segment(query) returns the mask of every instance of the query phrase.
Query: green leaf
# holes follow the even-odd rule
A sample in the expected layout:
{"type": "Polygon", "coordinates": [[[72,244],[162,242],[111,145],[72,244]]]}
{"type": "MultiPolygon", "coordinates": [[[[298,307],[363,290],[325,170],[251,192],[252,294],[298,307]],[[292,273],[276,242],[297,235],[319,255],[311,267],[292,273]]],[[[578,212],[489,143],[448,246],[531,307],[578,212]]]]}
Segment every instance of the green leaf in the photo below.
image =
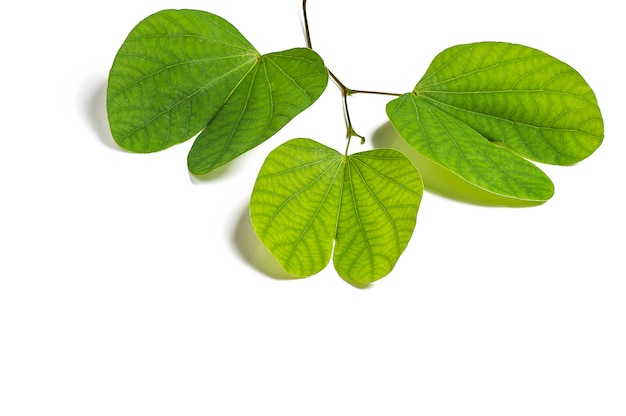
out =
{"type": "Polygon", "coordinates": [[[404,155],[392,149],[378,149],[347,156],[310,139],[294,139],[283,144],[269,154],[259,173],[251,198],[250,208],[253,227],[259,238],[289,274],[300,276],[310,276],[324,269],[332,256],[336,270],[345,280],[355,283],[368,283],[379,279],[389,273],[406,247],[413,231],[423,190],[421,178],[417,170],[404,155]]]}
{"type": "Polygon", "coordinates": [[[269,138],[294,117],[313,103],[326,88],[328,73],[320,57],[310,49],[301,48],[262,56],[233,25],[222,18],[207,12],[195,10],[164,10],[147,17],[132,30],[116,55],[110,72],[107,93],[107,109],[112,135],[120,146],[134,152],[156,152],[185,141],[203,131],[198,138],[199,144],[193,147],[187,164],[194,173],[205,173],[227,162],[269,138]]]}
{"type": "Polygon", "coordinates": [[[337,221],[342,190],[341,184],[344,161],[342,155],[334,150],[308,139],[296,139],[284,143],[271,152],[266,159],[258,175],[251,197],[250,207],[252,224],[261,241],[267,246],[286,271],[296,276],[310,276],[322,270],[329,262],[332,251],[332,243],[336,233],[337,221]]]}
{"type": "Polygon", "coordinates": [[[488,141],[478,132],[449,114],[412,94],[407,94],[387,104],[387,109],[390,120],[401,136],[422,155],[448,169],[467,181],[483,189],[499,195],[530,201],[544,201],[552,197],[554,190],[553,183],[541,170],[531,163],[503,148],[488,141]]]}
{"type": "Polygon", "coordinates": [[[333,262],[338,273],[347,280],[360,283],[372,282],[386,275],[391,271],[410,240],[416,221],[416,216],[423,192],[423,185],[419,172],[403,154],[391,149],[377,149],[352,155],[347,158],[344,174],[342,201],[340,211],[333,262]]]}
{"type": "Polygon", "coordinates": [[[536,49],[508,43],[485,42],[457,46],[447,49],[437,56],[412,92],[390,102],[387,107],[387,114],[396,129],[416,150],[470,182],[492,192],[515,198],[533,200],[547,200],[553,195],[553,184],[537,167],[521,159],[519,155],[535,161],[553,164],[571,164],[586,158],[603,142],[603,121],[594,93],[582,77],[568,65],[536,49]]]}
{"type": "Polygon", "coordinates": [[[273,135],[304,109],[311,105],[322,93],[328,81],[328,73],[321,59],[309,49],[300,48],[262,56],[259,61],[246,76],[225,105],[211,121],[209,125],[194,142],[188,157],[188,165],[191,172],[201,174],[215,169],[256,146],[273,135]]]}

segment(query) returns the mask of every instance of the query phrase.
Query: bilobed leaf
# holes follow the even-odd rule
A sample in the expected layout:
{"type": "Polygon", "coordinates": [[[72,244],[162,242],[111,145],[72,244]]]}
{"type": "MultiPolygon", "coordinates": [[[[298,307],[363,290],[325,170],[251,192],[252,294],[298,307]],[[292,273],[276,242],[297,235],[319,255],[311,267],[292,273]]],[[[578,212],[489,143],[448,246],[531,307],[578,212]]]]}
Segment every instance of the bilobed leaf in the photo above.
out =
{"type": "Polygon", "coordinates": [[[188,159],[189,168],[195,173],[205,173],[227,162],[269,138],[294,117],[309,106],[321,95],[327,84],[328,73],[320,57],[310,49],[302,48],[262,56],[234,26],[222,18],[207,12],[195,10],[164,10],[147,17],[132,30],[116,55],[110,72],[107,93],[107,109],[112,135],[120,146],[134,152],[156,152],[185,141],[202,132],[188,159]]]}
{"type": "Polygon", "coordinates": [[[495,193],[515,198],[541,201],[552,197],[553,186],[549,178],[536,167],[519,156],[549,164],[571,164],[586,158],[603,142],[603,121],[594,93],[586,82],[573,68],[551,56],[533,48],[507,43],[485,42],[456,46],[445,50],[435,58],[425,74],[412,91],[390,102],[387,107],[387,113],[393,125],[404,139],[425,156],[478,186],[495,193]]]}
{"type": "Polygon", "coordinates": [[[347,156],[310,139],[294,139],[283,144],[269,154],[259,173],[252,195],[250,205],[252,224],[259,238],[288,273],[298,276],[311,276],[326,267],[332,255],[336,270],[345,280],[356,283],[370,283],[390,273],[406,247],[413,231],[423,190],[421,178],[417,170],[404,155],[392,149],[378,149],[347,156]]]}

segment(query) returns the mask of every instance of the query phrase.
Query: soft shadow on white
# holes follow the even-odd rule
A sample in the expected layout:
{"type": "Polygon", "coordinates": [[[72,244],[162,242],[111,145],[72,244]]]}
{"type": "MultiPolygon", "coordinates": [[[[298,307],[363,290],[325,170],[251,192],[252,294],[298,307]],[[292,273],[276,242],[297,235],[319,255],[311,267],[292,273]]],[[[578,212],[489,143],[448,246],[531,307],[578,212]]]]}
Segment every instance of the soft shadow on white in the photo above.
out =
{"type": "Polygon", "coordinates": [[[106,107],[106,99],[107,79],[100,79],[86,84],[84,93],[82,106],[85,112],[86,119],[97,137],[103,145],[113,150],[121,151],[125,151],[116,143],[111,134],[108,121],[106,107]]]}
{"type": "Polygon", "coordinates": [[[390,148],[400,151],[406,155],[420,172],[424,183],[425,190],[437,195],[460,202],[487,207],[531,207],[540,205],[544,202],[522,201],[493,194],[477,187],[462,179],[450,171],[424,157],[409,145],[394,129],[390,122],[386,122],[374,132],[371,139],[375,148],[390,148]]]}
{"type": "MultiPolygon", "coordinates": [[[[230,177],[242,171],[245,164],[245,155],[242,155],[224,165],[219,167],[208,173],[201,175],[197,175],[189,172],[190,181],[194,184],[199,185],[206,184],[230,177]]],[[[190,140],[195,140],[195,137],[190,140]]]]}
{"type": "MultiPolygon", "coordinates": [[[[128,152],[118,145],[112,136],[108,120],[106,106],[106,99],[107,79],[100,79],[98,80],[86,82],[82,96],[81,106],[88,122],[95,134],[102,144],[110,149],[122,152],[128,152]]],[[[237,159],[204,175],[195,175],[189,172],[190,181],[195,184],[203,184],[227,177],[238,172],[242,164],[237,159]]],[[[194,142],[194,136],[188,143],[194,142]]]]}
{"type": "MultiPolygon", "coordinates": [[[[252,226],[249,211],[249,206],[246,204],[242,209],[237,221],[233,235],[233,246],[244,261],[261,273],[266,276],[278,280],[296,280],[305,278],[307,277],[296,277],[285,272],[271,253],[261,242],[256,235],[252,226]]],[[[368,283],[356,283],[341,279],[348,284],[358,289],[368,289],[373,286],[368,283]]],[[[332,262],[326,267],[332,267],[332,262]]]]}

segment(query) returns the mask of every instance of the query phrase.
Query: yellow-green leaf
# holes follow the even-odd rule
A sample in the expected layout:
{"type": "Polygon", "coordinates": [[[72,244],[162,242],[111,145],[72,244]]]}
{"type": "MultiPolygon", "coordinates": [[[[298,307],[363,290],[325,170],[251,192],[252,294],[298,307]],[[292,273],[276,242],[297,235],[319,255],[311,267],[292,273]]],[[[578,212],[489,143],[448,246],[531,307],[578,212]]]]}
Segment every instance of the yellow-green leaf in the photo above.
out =
{"type": "Polygon", "coordinates": [[[379,279],[389,273],[406,247],[412,234],[423,190],[421,177],[409,160],[399,152],[389,149],[378,149],[347,156],[310,139],[294,139],[280,146],[269,154],[259,173],[251,198],[250,208],[252,223],[259,238],[269,249],[286,271],[297,276],[310,276],[324,269],[332,257],[336,270],[345,280],[355,283],[368,283],[379,279]]]}

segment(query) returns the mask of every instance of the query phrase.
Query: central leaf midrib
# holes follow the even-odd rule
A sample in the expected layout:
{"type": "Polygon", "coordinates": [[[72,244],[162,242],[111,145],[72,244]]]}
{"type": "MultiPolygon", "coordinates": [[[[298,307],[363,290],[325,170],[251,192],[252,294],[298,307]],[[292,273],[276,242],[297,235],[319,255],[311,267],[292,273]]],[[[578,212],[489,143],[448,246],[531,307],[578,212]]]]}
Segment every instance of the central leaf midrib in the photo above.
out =
{"type": "MultiPolygon", "coordinates": [[[[559,128],[543,125],[535,125],[517,120],[513,120],[483,112],[474,111],[447,103],[426,95],[421,94],[416,98],[421,98],[425,100],[429,100],[432,104],[434,106],[449,114],[450,113],[444,109],[446,108],[453,109],[465,113],[474,115],[479,117],[483,117],[492,119],[509,124],[513,124],[539,130],[545,130],[559,132],[577,132],[596,137],[579,129],[571,129],[559,128]]],[[[582,112],[587,111],[584,109],[578,110],[568,109],[568,111],[577,112],[582,112]]]]}
{"type": "MultiPolygon", "coordinates": [[[[243,57],[248,55],[228,55],[230,56],[205,58],[179,62],[172,64],[168,64],[159,69],[136,80],[118,91],[109,97],[109,101],[114,100],[118,96],[124,93],[134,86],[141,84],[142,82],[168,70],[181,66],[220,60],[238,58],[243,57]]],[[[220,76],[217,80],[226,76],[251,62],[256,58],[247,61],[230,71],[220,76]]],[[[148,58],[144,55],[138,54],[125,53],[117,56],[133,57],[148,58]]]]}

